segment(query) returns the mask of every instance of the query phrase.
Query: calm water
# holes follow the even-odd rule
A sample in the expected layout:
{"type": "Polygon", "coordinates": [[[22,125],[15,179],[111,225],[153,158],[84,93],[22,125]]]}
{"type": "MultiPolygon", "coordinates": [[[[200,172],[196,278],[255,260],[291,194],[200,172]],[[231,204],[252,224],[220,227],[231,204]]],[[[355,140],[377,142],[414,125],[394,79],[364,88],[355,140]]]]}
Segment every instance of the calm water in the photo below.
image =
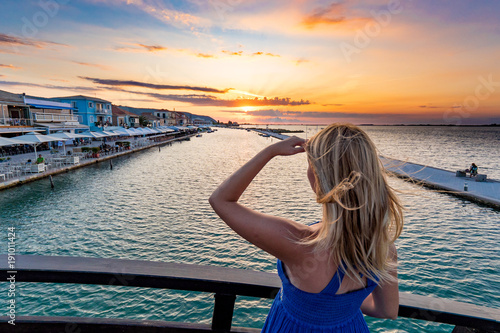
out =
{"type": "MultiPolygon", "coordinates": [[[[207,200],[218,184],[261,149],[275,141],[244,131],[222,129],[214,133],[163,148],[160,153],[157,148],[113,160],[113,170],[105,163],[54,177],[55,190],[51,190],[48,179],[0,192],[0,222],[3,232],[0,246],[6,250],[7,226],[15,226],[18,236],[17,251],[23,254],[58,255],[133,259],[223,266],[271,272],[276,272],[275,259],[236,236],[212,211],[207,200]]],[[[453,197],[437,193],[391,178],[392,186],[403,191],[401,195],[407,209],[404,233],[397,243],[400,261],[399,275],[401,291],[500,308],[499,212],[453,197]]],[[[54,315],[210,322],[213,308],[213,295],[137,288],[84,285],[19,284],[18,315],[54,315]]],[[[500,179],[499,164],[499,129],[486,128],[458,130],[454,128],[366,127],[381,151],[388,156],[450,169],[465,168],[473,160],[495,178],[500,179]]],[[[254,209],[307,223],[320,219],[321,209],[315,202],[307,180],[305,155],[276,158],[260,173],[242,197],[242,201],[254,209]]],[[[270,306],[271,300],[239,298],[236,303],[234,326],[261,327],[270,306]]],[[[432,324],[421,321],[402,319],[393,322],[368,318],[372,332],[451,332],[451,326],[432,324]]],[[[318,128],[309,126],[303,136],[312,135],[318,128]]]]}

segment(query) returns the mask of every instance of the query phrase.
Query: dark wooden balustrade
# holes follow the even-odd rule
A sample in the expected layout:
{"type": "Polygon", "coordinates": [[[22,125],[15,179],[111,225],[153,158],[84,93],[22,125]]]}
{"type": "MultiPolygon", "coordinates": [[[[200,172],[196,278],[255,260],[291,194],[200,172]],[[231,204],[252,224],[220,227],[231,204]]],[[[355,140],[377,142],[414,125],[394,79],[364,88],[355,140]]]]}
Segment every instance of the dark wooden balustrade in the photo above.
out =
{"type": "MultiPolygon", "coordinates": [[[[8,324],[9,317],[4,316],[0,317],[0,332],[66,332],[70,333],[93,332],[142,332],[258,332],[258,329],[231,327],[236,296],[248,296],[262,298],[274,298],[280,287],[280,280],[276,274],[220,267],[132,260],[52,256],[16,255],[15,260],[15,282],[43,282],[110,285],[172,289],[215,293],[215,302],[212,325],[159,321],[119,319],[68,317],[16,316],[15,326],[8,324]]],[[[400,293],[400,301],[399,316],[455,325],[454,332],[500,332],[500,310],[443,299],[404,293],[400,293]]],[[[10,275],[6,255],[0,255],[0,271],[3,282],[10,275]]]]}

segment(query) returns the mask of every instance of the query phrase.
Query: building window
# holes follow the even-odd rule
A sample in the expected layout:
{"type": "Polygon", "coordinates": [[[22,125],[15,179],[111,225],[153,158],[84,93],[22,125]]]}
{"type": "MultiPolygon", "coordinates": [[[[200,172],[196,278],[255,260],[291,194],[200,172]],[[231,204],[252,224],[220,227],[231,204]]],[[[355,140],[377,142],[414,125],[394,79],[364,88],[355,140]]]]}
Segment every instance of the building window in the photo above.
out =
{"type": "Polygon", "coordinates": [[[94,116],[89,116],[89,122],[90,124],[94,123],[94,116]]]}
{"type": "Polygon", "coordinates": [[[107,110],[110,110],[111,108],[111,107],[108,103],[106,106],[107,110]]]}
{"type": "Polygon", "coordinates": [[[83,124],[83,118],[80,114],[78,117],[78,122],[81,124],[83,124]]]}
{"type": "Polygon", "coordinates": [[[94,106],[95,105],[91,102],[89,102],[88,106],[89,104],[89,108],[93,108],[94,106]]]}
{"type": "Polygon", "coordinates": [[[73,101],[71,102],[72,108],[77,110],[78,109],[77,106],[77,102],[73,101]]]}

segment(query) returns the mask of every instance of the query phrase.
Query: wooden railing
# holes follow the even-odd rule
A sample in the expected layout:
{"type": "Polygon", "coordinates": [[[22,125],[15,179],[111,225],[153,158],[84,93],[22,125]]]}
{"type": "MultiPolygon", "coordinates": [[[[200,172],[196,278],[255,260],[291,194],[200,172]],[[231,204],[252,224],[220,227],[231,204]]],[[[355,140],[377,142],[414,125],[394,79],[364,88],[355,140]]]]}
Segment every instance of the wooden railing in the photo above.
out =
{"type": "MultiPolygon", "coordinates": [[[[280,287],[280,280],[276,274],[220,267],[131,260],[72,257],[48,256],[16,255],[12,264],[9,268],[7,255],[0,255],[0,271],[3,282],[14,275],[15,282],[43,282],[112,285],[171,289],[215,293],[215,304],[211,325],[159,321],[97,318],[25,316],[16,317],[14,326],[8,323],[9,317],[5,316],[0,317],[0,332],[151,332],[259,332],[255,329],[231,327],[236,296],[247,296],[263,298],[274,298],[280,287]]],[[[448,300],[405,293],[400,293],[400,301],[399,316],[455,325],[454,332],[500,332],[500,310],[448,300]]]]}

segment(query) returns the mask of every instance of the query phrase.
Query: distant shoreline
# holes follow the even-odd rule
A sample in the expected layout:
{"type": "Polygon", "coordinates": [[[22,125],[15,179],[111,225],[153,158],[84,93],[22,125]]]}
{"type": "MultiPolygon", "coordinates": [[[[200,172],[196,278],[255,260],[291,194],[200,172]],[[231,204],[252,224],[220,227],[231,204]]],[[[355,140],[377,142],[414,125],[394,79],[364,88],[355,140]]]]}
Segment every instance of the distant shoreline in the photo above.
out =
{"type": "MultiPolygon", "coordinates": [[[[356,126],[402,126],[407,127],[411,126],[428,127],[500,127],[500,124],[493,123],[495,124],[472,125],[466,125],[444,124],[359,124],[356,126]]],[[[289,124],[284,123],[276,124],[256,124],[246,123],[244,124],[239,124],[242,126],[264,126],[268,125],[273,126],[326,126],[330,124],[295,124],[297,123],[289,124]]]]}

